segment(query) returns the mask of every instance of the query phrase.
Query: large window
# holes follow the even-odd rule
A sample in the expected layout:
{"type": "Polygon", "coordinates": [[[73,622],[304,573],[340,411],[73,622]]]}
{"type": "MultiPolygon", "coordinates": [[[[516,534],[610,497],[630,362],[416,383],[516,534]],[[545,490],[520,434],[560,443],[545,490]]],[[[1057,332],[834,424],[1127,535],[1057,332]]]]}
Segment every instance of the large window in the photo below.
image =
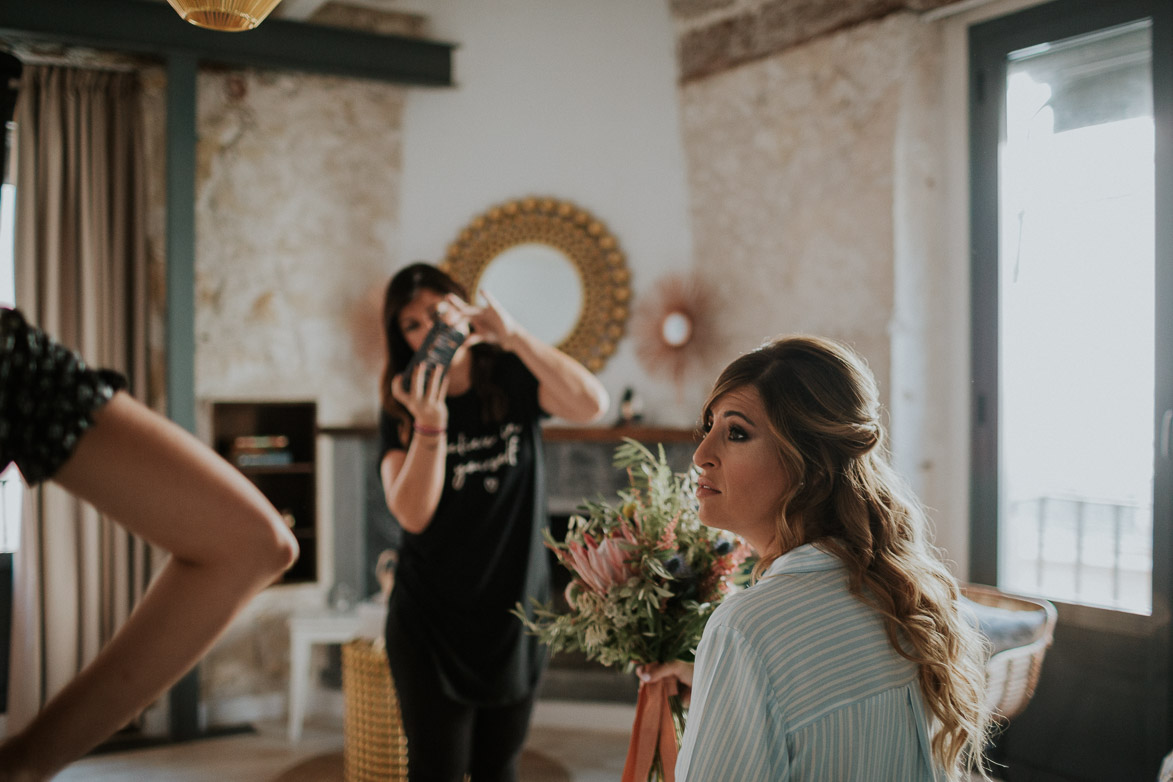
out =
{"type": "Polygon", "coordinates": [[[1000,428],[1002,493],[999,515],[998,585],[1065,601],[1148,614],[1152,607],[1154,336],[1154,133],[1151,73],[1151,22],[1142,21],[1010,53],[1006,67],[1005,134],[1000,156],[999,283],[1000,428]]]}
{"type": "Polygon", "coordinates": [[[1173,0],[1053,0],[969,27],[972,344],[971,578],[1009,591],[1049,597],[1058,607],[1058,625],[1029,708],[1014,718],[994,742],[998,761],[1012,770],[1008,778],[1104,780],[1152,779],[1173,741],[1173,658],[1170,654],[1173,608],[1173,463],[1166,446],[1173,404],[1173,224],[1173,0]]]}

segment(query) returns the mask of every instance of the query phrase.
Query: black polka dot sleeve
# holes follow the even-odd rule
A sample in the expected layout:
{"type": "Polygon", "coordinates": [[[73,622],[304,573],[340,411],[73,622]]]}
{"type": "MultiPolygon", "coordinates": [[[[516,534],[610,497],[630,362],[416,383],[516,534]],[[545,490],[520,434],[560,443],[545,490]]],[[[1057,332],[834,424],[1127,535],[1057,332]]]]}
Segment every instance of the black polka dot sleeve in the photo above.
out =
{"type": "Polygon", "coordinates": [[[71,455],[79,439],[93,423],[93,416],[118,390],[126,389],[126,379],[118,373],[89,368],[81,358],[26,321],[18,311],[0,307],[0,471],[14,461],[30,486],[52,477],[71,455]]]}

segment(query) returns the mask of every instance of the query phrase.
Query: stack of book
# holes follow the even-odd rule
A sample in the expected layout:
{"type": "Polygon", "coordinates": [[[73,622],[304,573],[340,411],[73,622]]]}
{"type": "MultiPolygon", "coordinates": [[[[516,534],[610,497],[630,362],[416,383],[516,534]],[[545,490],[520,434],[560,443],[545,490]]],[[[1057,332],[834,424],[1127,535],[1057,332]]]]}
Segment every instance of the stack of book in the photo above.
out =
{"type": "Polygon", "coordinates": [[[267,435],[263,436],[240,436],[234,438],[229,459],[239,468],[290,465],[293,460],[288,437],[284,435],[267,435]]]}

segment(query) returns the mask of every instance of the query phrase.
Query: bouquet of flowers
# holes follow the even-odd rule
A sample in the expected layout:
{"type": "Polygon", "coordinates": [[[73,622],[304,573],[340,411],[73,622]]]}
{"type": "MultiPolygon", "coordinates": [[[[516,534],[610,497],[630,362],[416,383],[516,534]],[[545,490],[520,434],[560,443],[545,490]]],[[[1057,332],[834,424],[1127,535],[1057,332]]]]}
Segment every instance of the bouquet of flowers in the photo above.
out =
{"type": "MultiPolygon", "coordinates": [[[[742,581],[749,548],[735,538],[703,526],[698,519],[694,473],[675,474],[666,461],[662,445],[656,454],[638,442],[627,438],[615,451],[614,464],[627,470],[630,485],[619,492],[618,502],[586,501],[582,507],[586,514],[572,516],[565,541],[556,541],[547,532],[547,545],[573,576],[564,593],[570,611],[561,614],[549,605],[535,605],[532,621],[518,605],[514,612],[552,651],[575,650],[608,666],[683,660],[692,661],[706,621],[723,597],[742,581]]],[[[671,778],[684,711],[673,686],[660,682],[642,687],[624,779],[671,778]]]]}

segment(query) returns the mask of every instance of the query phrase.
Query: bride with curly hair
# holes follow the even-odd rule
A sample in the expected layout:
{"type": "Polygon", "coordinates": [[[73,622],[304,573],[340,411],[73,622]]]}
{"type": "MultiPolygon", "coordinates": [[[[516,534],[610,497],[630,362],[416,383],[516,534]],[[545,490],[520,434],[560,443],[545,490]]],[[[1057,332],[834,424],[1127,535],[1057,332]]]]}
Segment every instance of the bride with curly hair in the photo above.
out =
{"type": "Polygon", "coordinates": [[[755,585],[725,600],[708,622],[693,666],[678,662],[641,668],[645,682],[672,676],[691,689],[691,706],[676,772],[677,780],[961,780],[971,771],[986,776],[980,764],[991,722],[985,705],[984,640],[960,611],[959,587],[931,544],[924,510],[888,463],[876,381],[862,360],[844,345],[824,338],[797,336],[778,339],[733,361],[719,377],[703,409],[704,436],[695,453],[700,518],[705,524],[739,534],[759,553],[755,585]]]}

